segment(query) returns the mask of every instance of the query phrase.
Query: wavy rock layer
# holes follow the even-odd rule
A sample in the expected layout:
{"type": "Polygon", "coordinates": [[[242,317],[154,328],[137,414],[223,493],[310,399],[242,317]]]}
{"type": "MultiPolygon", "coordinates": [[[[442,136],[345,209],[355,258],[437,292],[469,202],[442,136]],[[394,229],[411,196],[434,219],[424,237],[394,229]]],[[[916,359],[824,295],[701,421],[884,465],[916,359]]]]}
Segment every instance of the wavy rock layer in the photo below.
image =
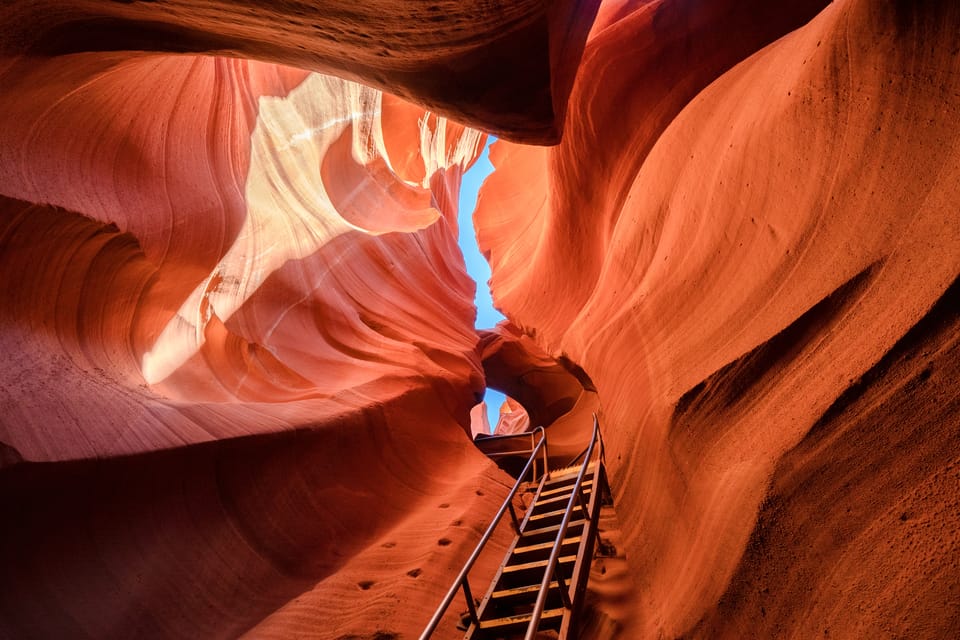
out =
{"type": "Polygon", "coordinates": [[[624,546],[638,586],[623,637],[848,637],[881,636],[942,637],[956,630],[958,568],[953,558],[960,528],[955,504],[958,421],[955,406],[956,279],[960,270],[960,159],[955,121],[960,110],[959,10],[948,2],[882,3],[850,0],[833,3],[808,24],[765,47],[820,7],[796,5],[794,16],[731,9],[726,3],[639,3],[602,9],[573,90],[570,127],[560,147],[542,150],[498,142],[491,154],[496,170],[484,187],[476,218],[482,248],[491,253],[494,298],[509,317],[550,353],[567,355],[587,371],[599,392],[624,546]]]}
{"type": "Polygon", "coordinates": [[[471,446],[464,430],[483,381],[474,328],[473,290],[455,242],[459,178],[481,148],[484,136],[398,99],[347,81],[261,63],[206,57],[81,54],[49,59],[20,58],[0,69],[5,90],[0,105],[0,276],[2,325],[0,507],[13,521],[0,535],[3,593],[0,597],[0,637],[233,637],[247,630],[270,636],[376,633],[381,620],[392,620],[391,633],[411,634],[420,629],[447,586],[450,559],[462,555],[505,491],[501,473],[471,446]],[[399,615],[400,602],[423,602],[417,617],[399,615]],[[342,616],[343,603],[366,597],[367,608],[342,616]]]}
{"type": "MultiPolygon", "coordinates": [[[[10,302],[3,310],[22,326],[39,317],[53,326],[51,352],[69,352],[77,369],[103,371],[150,402],[151,393],[186,402],[268,402],[314,399],[330,415],[366,404],[339,394],[379,383],[389,398],[419,372],[431,371],[450,385],[481,385],[473,346],[471,287],[454,242],[456,193],[460,174],[477,151],[479,135],[347,81],[260,65],[207,58],[139,59],[104,68],[90,55],[56,64],[96,62],[96,70],[67,87],[41,82],[45,67],[31,62],[8,70],[7,76],[38,88],[20,101],[4,101],[4,149],[0,156],[6,200],[7,247],[4,253],[10,302]],[[91,117],[84,105],[113,101],[116,116],[97,137],[75,137],[91,117]],[[51,203],[108,225],[48,207],[31,207],[23,201],[51,203]],[[44,247],[25,240],[45,228],[44,247]],[[33,268],[40,255],[65,256],[33,268]],[[392,124],[390,137],[381,132],[384,121],[392,124]]],[[[94,412],[82,412],[72,429],[93,448],[84,455],[127,453],[242,433],[231,428],[214,434],[166,429],[137,429],[133,439],[158,431],[156,440],[137,445],[86,433],[84,418],[103,428],[94,412]]],[[[30,460],[81,457],[81,452],[32,449],[26,429],[4,439],[30,460]]],[[[471,393],[467,388],[449,395],[451,412],[466,411],[471,393]]],[[[230,414],[229,405],[207,405],[207,412],[230,414]]],[[[37,390],[39,403],[51,393],[37,390]]]]}
{"type": "MultiPolygon", "coordinates": [[[[324,3],[113,3],[16,1],[0,8],[0,347],[0,511],[14,524],[0,529],[1,637],[412,637],[422,628],[510,482],[469,444],[470,411],[483,387],[483,359],[535,421],[550,420],[552,454],[578,453],[591,412],[601,412],[620,525],[612,579],[598,583],[589,628],[620,637],[948,637],[958,628],[958,309],[960,169],[960,9],[950,2],[806,1],[785,8],[754,0],[643,0],[605,3],[581,2],[324,3]],[[553,141],[566,118],[564,141],[551,150],[498,142],[476,220],[493,268],[493,295],[517,328],[477,342],[470,283],[454,240],[458,185],[484,137],[422,106],[521,141],[553,141]],[[278,65],[278,61],[359,78],[418,104],[343,80],[278,65]]],[[[473,575],[477,586],[493,571],[507,541],[499,537],[473,575]]],[[[441,633],[455,635],[457,604],[441,633]]]]}
{"type": "MultiPolygon", "coordinates": [[[[419,631],[449,584],[447,565],[455,564],[477,540],[475,513],[494,512],[507,489],[454,424],[435,421],[429,444],[422,444],[422,405],[435,406],[435,394],[422,392],[324,425],[295,432],[250,436],[101,461],[17,465],[2,472],[0,504],[15,524],[0,532],[0,556],[6,589],[0,601],[0,626],[7,637],[235,637],[247,631],[258,637],[329,637],[382,630],[409,635],[419,631]],[[437,459],[467,470],[468,481],[435,472],[437,459]],[[418,616],[403,615],[411,603],[417,604],[418,616]]],[[[490,559],[505,548],[502,541],[492,547],[490,559]]],[[[450,633],[457,616],[451,616],[445,632],[450,633]]],[[[476,575],[493,570],[483,564],[476,575]]]]}
{"type": "Polygon", "coordinates": [[[267,61],[354,79],[417,102],[425,107],[511,139],[540,143],[558,140],[573,74],[599,0],[576,2],[572,0],[439,0],[429,3],[404,3],[391,0],[314,2],[302,0],[267,5],[256,1],[192,0],[153,0],[149,2],[96,2],[88,0],[11,0],[0,7],[0,56],[26,53],[43,56],[93,52],[142,52],[203,53],[267,61]]]}

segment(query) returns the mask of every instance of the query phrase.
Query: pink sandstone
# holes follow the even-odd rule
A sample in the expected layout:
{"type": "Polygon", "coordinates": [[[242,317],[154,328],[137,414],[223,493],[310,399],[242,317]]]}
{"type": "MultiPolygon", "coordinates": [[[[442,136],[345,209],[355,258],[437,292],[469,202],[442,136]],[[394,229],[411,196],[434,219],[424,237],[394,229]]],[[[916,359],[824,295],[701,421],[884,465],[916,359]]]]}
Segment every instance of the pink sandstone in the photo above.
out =
{"type": "MultiPolygon", "coordinates": [[[[804,1],[782,7],[754,0],[551,2],[545,0],[333,3],[119,2],[13,0],[0,7],[0,408],[0,637],[416,637],[513,481],[471,445],[471,414],[487,382],[513,397],[501,432],[544,424],[557,460],[579,451],[590,414],[599,413],[620,528],[616,570],[596,580],[586,638],[950,637],[960,625],[960,450],[960,161],[960,9],[953,2],[804,1]],[[459,182],[481,150],[487,132],[499,135],[475,216],[481,248],[492,263],[492,295],[510,321],[479,335],[474,328],[473,288],[455,240],[459,182]]],[[[477,570],[478,583],[491,574],[510,536],[504,531],[477,570]]],[[[455,610],[436,637],[457,637],[455,610]]]]}

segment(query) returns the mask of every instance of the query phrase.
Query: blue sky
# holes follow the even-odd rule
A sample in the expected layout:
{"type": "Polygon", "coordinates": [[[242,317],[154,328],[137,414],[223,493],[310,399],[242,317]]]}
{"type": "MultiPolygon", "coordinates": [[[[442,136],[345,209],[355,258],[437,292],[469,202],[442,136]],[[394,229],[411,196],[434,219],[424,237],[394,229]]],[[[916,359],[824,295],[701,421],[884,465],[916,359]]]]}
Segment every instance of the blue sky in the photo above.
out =
{"type": "MultiPolygon", "coordinates": [[[[478,191],[483,181],[492,171],[493,167],[488,158],[489,147],[496,139],[489,135],[487,145],[478,160],[463,177],[460,194],[458,219],[459,231],[458,243],[463,254],[468,274],[477,282],[476,304],[477,308],[476,327],[482,329],[493,327],[505,317],[493,307],[492,299],[487,283],[491,274],[489,266],[481,254],[477,245],[472,217],[476,204],[478,191]]],[[[504,393],[488,388],[485,396],[491,428],[495,428],[499,415],[499,408],[505,398],[504,393]]]]}

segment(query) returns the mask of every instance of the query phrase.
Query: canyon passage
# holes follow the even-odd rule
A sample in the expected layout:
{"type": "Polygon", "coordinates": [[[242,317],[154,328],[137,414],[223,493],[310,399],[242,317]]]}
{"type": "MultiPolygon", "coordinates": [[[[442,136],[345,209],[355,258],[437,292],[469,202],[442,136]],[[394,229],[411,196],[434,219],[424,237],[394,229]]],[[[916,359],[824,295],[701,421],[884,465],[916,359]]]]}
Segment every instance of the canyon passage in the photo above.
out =
{"type": "MultiPolygon", "coordinates": [[[[583,451],[597,414],[614,516],[602,520],[579,632],[582,638],[953,638],[960,625],[960,4],[943,0],[800,0],[785,8],[756,0],[470,0],[329,2],[7,0],[0,16],[0,638],[298,638],[394,640],[419,637],[516,480],[474,444],[480,401],[488,385],[510,396],[496,433],[524,433],[541,425],[557,462],[583,451]],[[472,219],[501,324],[476,329],[475,289],[457,242],[460,185],[490,137],[497,137],[472,219]]],[[[512,542],[509,526],[491,538],[476,575],[493,575],[512,542]]],[[[462,594],[437,628],[436,638],[461,638],[462,594]]]]}

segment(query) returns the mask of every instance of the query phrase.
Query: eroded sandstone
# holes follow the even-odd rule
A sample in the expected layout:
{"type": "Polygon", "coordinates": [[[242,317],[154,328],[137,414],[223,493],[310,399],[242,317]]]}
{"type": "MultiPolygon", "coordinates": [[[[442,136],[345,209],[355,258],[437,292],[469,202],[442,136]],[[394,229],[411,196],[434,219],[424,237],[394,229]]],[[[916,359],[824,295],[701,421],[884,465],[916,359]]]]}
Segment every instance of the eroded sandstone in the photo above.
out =
{"type": "MultiPolygon", "coordinates": [[[[549,423],[552,453],[576,455],[590,414],[600,413],[619,522],[617,574],[599,587],[590,629],[604,637],[946,637],[957,628],[957,278],[960,273],[958,8],[947,2],[808,1],[785,8],[755,1],[550,3],[515,3],[442,3],[413,9],[378,2],[318,17],[315,5],[286,4],[275,10],[232,3],[9,3],[3,7],[0,74],[0,345],[0,508],[11,524],[0,529],[0,602],[0,634],[16,637],[282,637],[416,636],[512,482],[469,443],[470,411],[487,378],[524,405],[530,424],[549,423]],[[481,247],[491,258],[494,298],[514,326],[479,336],[473,328],[472,289],[455,242],[458,183],[478,152],[484,135],[446,117],[512,138],[497,143],[476,216],[481,247]],[[364,81],[389,93],[315,72],[317,68],[364,81]],[[430,29],[409,12],[443,13],[430,29]],[[555,141],[563,123],[563,140],[549,149],[515,143],[555,141]]],[[[477,572],[488,576],[508,540],[500,536],[477,572]]],[[[456,610],[440,631],[455,636],[456,610]]]]}

